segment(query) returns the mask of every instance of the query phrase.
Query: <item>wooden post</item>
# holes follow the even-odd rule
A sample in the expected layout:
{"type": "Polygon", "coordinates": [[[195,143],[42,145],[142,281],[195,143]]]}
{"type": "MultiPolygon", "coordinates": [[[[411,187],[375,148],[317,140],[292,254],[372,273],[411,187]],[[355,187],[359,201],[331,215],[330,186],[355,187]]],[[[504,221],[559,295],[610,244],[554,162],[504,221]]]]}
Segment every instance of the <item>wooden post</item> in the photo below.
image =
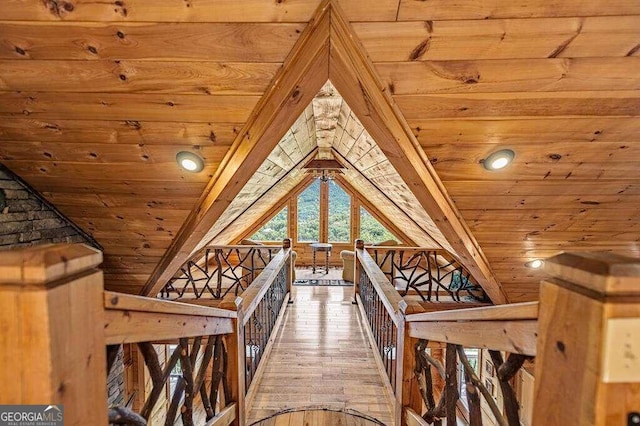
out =
{"type": "Polygon", "coordinates": [[[221,308],[228,309],[232,309],[237,311],[237,317],[234,321],[235,329],[234,333],[225,335],[225,342],[227,350],[229,364],[227,369],[228,381],[230,388],[231,400],[236,402],[236,414],[235,419],[232,425],[237,426],[244,426],[246,417],[245,408],[245,403],[246,387],[245,383],[246,377],[246,354],[244,334],[244,316],[242,306],[242,298],[239,297],[232,303],[227,302],[220,305],[221,308]]]}
{"type": "Polygon", "coordinates": [[[403,300],[399,303],[397,334],[398,341],[397,346],[396,381],[396,398],[395,425],[408,425],[406,408],[410,408],[415,411],[418,415],[422,415],[423,402],[415,372],[416,368],[416,345],[419,339],[410,337],[408,327],[406,327],[406,316],[410,314],[422,312],[421,306],[417,303],[413,302],[409,304],[403,300]]]}
{"type": "Polygon", "coordinates": [[[357,303],[357,296],[359,292],[360,277],[360,273],[361,269],[360,262],[358,258],[358,250],[364,249],[364,242],[362,239],[358,239],[355,241],[354,260],[354,289],[353,304],[357,303]]]}
{"type": "Polygon", "coordinates": [[[102,252],[85,245],[72,245],[46,245],[5,252],[0,257],[0,341],[0,400],[4,404],[26,404],[63,405],[65,425],[107,425],[106,362],[106,346],[104,334],[103,277],[97,267],[102,261],[102,252]]]}
{"type": "Polygon", "coordinates": [[[447,342],[445,356],[445,368],[446,374],[444,391],[446,400],[445,408],[446,416],[446,426],[457,426],[457,402],[459,398],[457,376],[457,370],[458,366],[457,359],[457,352],[456,345],[448,343],[447,342]]]}
{"type": "Polygon", "coordinates": [[[604,425],[622,425],[631,424],[633,414],[640,410],[640,260],[628,258],[608,253],[564,253],[545,261],[545,269],[553,278],[542,282],[540,297],[534,400],[533,425],[561,424],[604,425]]]}
{"type": "Polygon", "coordinates": [[[294,273],[293,269],[294,267],[292,253],[293,249],[292,246],[292,242],[291,238],[287,238],[283,240],[283,249],[289,249],[289,254],[287,262],[285,265],[286,271],[287,292],[289,293],[289,298],[288,303],[291,304],[293,303],[292,290],[293,279],[294,273]]]}

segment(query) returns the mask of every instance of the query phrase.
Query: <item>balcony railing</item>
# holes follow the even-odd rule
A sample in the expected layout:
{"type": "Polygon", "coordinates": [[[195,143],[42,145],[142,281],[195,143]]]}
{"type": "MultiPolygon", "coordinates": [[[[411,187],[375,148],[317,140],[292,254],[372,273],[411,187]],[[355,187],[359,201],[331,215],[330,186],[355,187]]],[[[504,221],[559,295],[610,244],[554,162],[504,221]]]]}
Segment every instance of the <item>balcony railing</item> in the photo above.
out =
{"type": "Polygon", "coordinates": [[[3,329],[2,340],[8,342],[0,354],[6,367],[1,373],[0,398],[1,403],[64,405],[65,424],[104,425],[108,423],[139,425],[153,424],[214,425],[245,424],[245,402],[255,386],[249,386],[259,374],[262,359],[268,354],[278,322],[282,318],[291,287],[291,255],[290,240],[285,240],[284,245],[237,299],[223,301],[218,308],[104,291],[101,271],[96,268],[103,261],[101,252],[83,245],[42,246],[3,254],[0,258],[0,316],[3,329]],[[124,345],[143,362],[134,362],[136,377],[143,377],[125,405],[107,408],[106,381],[108,373],[113,367],[119,348],[124,345]],[[17,393],[8,383],[17,384],[17,393]]]}
{"type": "Polygon", "coordinates": [[[424,301],[438,301],[444,297],[455,302],[465,301],[474,302],[490,302],[488,296],[467,270],[445,250],[415,247],[385,246],[371,246],[366,248],[371,254],[376,263],[388,279],[398,290],[403,297],[409,294],[416,294],[424,301]]]}
{"type": "Polygon", "coordinates": [[[202,298],[219,300],[228,295],[238,296],[254,281],[272,260],[274,255],[281,250],[282,246],[247,245],[229,245],[225,246],[208,246],[200,250],[181,266],[179,270],[169,282],[161,290],[160,297],[170,299],[198,299],[202,298]]]}
{"type": "MultiPolygon", "coordinates": [[[[261,274],[235,301],[226,300],[217,308],[103,291],[102,272],[96,268],[103,260],[100,252],[82,245],[43,246],[1,253],[0,260],[0,354],[5,368],[0,370],[0,403],[64,405],[65,424],[104,425],[110,420],[126,424],[142,425],[161,410],[163,424],[245,425],[245,402],[250,401],[286,308],[291,282],[291,245],[287,241],[261,274]],[[137,350],[144,363],[138,364],[138,371],[148,371],[136,389],[140,402],[107,409],[106,377],[118,344],[137,350]],[[164,360],[157,356],[157,346],[176,345],[164,360]]],[[[532,407],[534,425],[594,424],[634,424],[640,406],[638,328],[640,316],[640,261],[610,254],[562,254],[545,261],[545,269],[553,278],[541,282],[540,302],[460,309],[465,303],[456,303],[456,310],[425,312],[422,304],[404,300],[360,243],[356,249],[356,297],[382,373],[388,377],[388,390],[395,404],[395,424],[454,424],[462,414],[474,426],[485,421],[480,399],[484,398],[495,424],[514,425],[519,424],[519,404],[510,383],[517,371],[535,355],[535,384],[532,407]],[[504,403],[499,405],[475,369],[471,368],[464,348],[487,349],[504,403]],[[460,410],[458,380],[464,381],[469,413],[460,410]]],[[[453,304],[428,304],[450,309],[453,304]]]]}

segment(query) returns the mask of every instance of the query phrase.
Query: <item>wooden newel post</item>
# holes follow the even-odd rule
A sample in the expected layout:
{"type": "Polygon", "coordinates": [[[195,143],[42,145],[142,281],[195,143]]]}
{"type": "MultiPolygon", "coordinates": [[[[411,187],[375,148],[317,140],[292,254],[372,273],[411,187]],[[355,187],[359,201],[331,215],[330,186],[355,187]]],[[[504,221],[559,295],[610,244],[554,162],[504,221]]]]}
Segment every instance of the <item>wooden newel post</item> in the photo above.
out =
{"type": "Polygon", "coordinates": [[[293,255],[292,242],[291,238],[287,238],[283,240],[283,249],[289,249],[289,253],[288,258],[286,265],[286,273],[287,291],[289,294],[289,299],[288,303],[291,304],[293,303],[292,290],[294,271],[293,272],[294,264],[293,255]]]}
{"type": "Polygon", "coordinates": [[[415,372],[416,368],[416,344],[419,342],[417,338],[410,337],[408,327],[406,321],[406,316],[410,314],[422,312],[420,305],[416,303],[407,304],[407,302],[403,300],[399,302],[397,333],[396,393],[395,425],[408,425],[406,409],[410,408],[420,415],[422,411],[423,404],[418,382],[415,372]]]}
{"type": "Polygon", "coordinates": [[[545,269],[553,278],[543,282],[541,288],[537,348],[533,425],[565,424],[596,425],[628,425],[640,410],[640,260],[628,258],[608,253],[586,254],[564,253],[545,261],[545,269]]]}
{"type": "Polygon", "coordinates": [[[364,250],[364,240],[360,239],[355,240],[354,261],[354,269],[353,267],[354,275],[354,289],[353,304],[357,303],[357,296],[359,293],[359,288],[361,271],[361,267],[360,262],[358,258],[358,250],[364,250]]]}
{"type": "Polygon", "coordinates": [[[4,252],[0,256],[0,366],[0,401],[4,404],[64,405],[64,425],[107,425],[106,362],[106,347],[104,333],[103,273],[96,268],[102,263],[102,252],[84,245],[49,245],[4,252]]]}

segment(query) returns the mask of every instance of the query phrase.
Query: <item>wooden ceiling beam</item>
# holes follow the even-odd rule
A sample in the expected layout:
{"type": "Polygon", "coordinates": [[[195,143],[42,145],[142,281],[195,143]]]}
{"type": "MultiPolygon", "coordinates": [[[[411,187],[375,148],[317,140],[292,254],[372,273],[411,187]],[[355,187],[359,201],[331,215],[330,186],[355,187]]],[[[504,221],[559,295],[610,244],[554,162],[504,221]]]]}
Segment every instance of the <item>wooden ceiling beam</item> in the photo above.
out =
{"type": "Polygon", "coordinates": [[[155,295],[193,252],[197,250],[202,241],[212,226],[270,153],[328,79],[328,59],[330,14],[328,1],[323,1],[314,16],[300,36],[266,94],[260,101],[231,147],[221,166],[207,186],[196,208],[192,211],[169,248],[141,291],[141,295],[155,295]]]}
{"type": "Polygon", "coordinates": [[[492,270],[477,241],[465,223],[436,173],[412,133],[410,128],[393,102],[384,85],[377,76],[373,66],[350,25],[341,15],[336,4],[333,4],[331,20],[331,51],[329,76],[331,80],[406,183],[429,215],[434,221],[448,242],[454,249],[459,260],[473,275],[495,304],[507,303],[507,298],[492,270]]]}

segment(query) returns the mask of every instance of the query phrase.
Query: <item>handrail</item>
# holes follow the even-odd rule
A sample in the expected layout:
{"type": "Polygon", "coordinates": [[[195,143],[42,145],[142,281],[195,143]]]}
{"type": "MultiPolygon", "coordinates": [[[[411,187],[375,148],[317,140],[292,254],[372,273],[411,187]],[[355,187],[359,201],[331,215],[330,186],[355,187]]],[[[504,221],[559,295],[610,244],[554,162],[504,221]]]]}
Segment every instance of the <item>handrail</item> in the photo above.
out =
{"type": "Polygon", "coordinates": [[[538,327],[537,320],[517,320],[515,321],[476,321],[464,322],[450,321],[428,322],[408,322],[407,326],[410,337],[432,341],[444,342],[474,348],[492,349],[530,356],[536,356],[536,339],[538,327]]]}
{"type": "Polygon", "coordinates": [[[135,311],[166,314],[178,314],[198,316],[237,318],[237,313],[233,311],[213,307],[201,306],[192,304],[177,302],[122,293],[109,291],[104,291],[104,305],[107,310],[114,310],[135,311]]]}
{"type": "Polygon", "coordinates": [[[403,302],[403,298],[393,286],[368,252],[364,249],[356,248],[356,257],[366,274],[369,276],[371,284],[375,289],[391,318],[396,326],[398,325],[398,313],[403,302]]]}
{"type": "Polygon", "coordinates": [[[220,309],[186,304],[113,292],[104,292],[105,337],[107,345],[153,341],[158,341],[175,338],[182,338],[233,333],[234,329],[232,319],[237,317],[236,312],[220,309]]]}
{"type": "Polygon", "coordinates": [[[446,310],[412,314],[406,316],[406,322],[417,322],[422,321],[427,322],[450,321],[469,321],[522,320],[532,320],[538,318],[538,310],[539,302],[526,302],[520,303],[472,308],[446,310]]]}
{"type": "Polygon", "coordinates": [[[242,294],[243,324],[245,325],[271,286],[275,281],[278,275],[283,267],[289,259],[291,255],[291,248],[284,248],[275,255],[270,263],[266,266],[262,272],[242,294]]]}

